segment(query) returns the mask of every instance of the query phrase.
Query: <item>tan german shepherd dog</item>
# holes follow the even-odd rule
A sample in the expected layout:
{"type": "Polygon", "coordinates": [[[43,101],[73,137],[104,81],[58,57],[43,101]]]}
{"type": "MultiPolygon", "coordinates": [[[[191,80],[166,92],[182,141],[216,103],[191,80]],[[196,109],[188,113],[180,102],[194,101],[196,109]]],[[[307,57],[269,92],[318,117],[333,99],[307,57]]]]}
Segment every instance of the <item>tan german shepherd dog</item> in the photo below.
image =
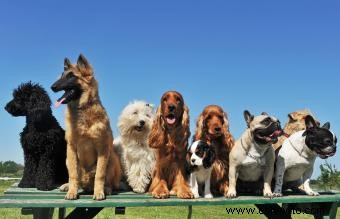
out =
{"type": "Polygon", "coordinates": [[[69,183],[63,187],[67,192],[65,199],[73,200],[78,198],[78,188],[80,187],[86,191],[93,192],[93,200],[101,200],[105,199],[105,195],[111,194],[112,189],[118,189],[121,176],[121,168],[119,159],[113,148],[113,138],[108,116],[102,104],[98,95],[98,84],[94,77],[93,69],[84,56],[80,55],[76,64],[72,64],[66,57],[64,63],[64,71],[60,79],[55,82],[51,87],[54,92],[65,91],[64,95],[55,103],[56,108],[62,104],[67,104],[66,115],[65,114],[67,149],[67,157],[66,162],[69,175],[69,183]]]}

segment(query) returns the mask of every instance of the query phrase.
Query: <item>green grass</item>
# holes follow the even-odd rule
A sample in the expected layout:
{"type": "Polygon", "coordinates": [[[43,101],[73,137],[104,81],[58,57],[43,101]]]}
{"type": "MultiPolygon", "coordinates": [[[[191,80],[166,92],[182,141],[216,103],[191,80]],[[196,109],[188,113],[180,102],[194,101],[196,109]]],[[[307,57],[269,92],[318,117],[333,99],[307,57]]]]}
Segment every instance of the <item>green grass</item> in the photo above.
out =
{"type": "MultiPolygon", "coordinates": [[[[130,207],[126,209],[126,215],[114,215],[114,208],[106,208],[99,213],[95,218],[98,219],[107,219],[111,218],[124,219],[138,219],[157,218],[161,219],[165,218],[168,219],[172,219],[187,218],[188,208],[186,207],[130,207]]],[[[252,208],[256,209],[254,205],[229,205],[227,206],[194,206],[192,218],[196,219],[211,219],[224,218],[237,219],[246,218],[257,219],[261,219],[266,218],[262,215],[258,214],[251,215],[253,214],[236,214],[232,215],[227,213],[226,207],[231,208],[252,208]]],[[[21,209],[6,209],[2,208],[0,211],[0,218],[21,219],[32,218],[32,216],[21,216],[21,209]]],[[[0,196],[7,188],[15,182],[13,181],[0,181],[0,196]]],[[[314,218],[310,215],[304,215],[293,215],[293,219],[311,219],[314,218]]],[[[57,210],[55,210],[54,218],[57,219],[57,210]]],[[[338,209],[337,218],[340,218],[340,212],[338,209]]],[[[67,213],[71,212],[74,209],[67,209],[67,213]]]]}

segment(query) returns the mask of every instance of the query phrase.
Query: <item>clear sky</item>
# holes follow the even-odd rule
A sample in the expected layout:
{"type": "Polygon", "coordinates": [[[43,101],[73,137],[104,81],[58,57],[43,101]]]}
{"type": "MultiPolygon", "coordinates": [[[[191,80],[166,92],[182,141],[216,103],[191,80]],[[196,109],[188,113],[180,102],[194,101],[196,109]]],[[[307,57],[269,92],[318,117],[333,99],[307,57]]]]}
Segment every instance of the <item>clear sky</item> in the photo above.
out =
{"type": "MultiPolygon", "coordinates": [[[[265,111],[278,117],[284,125],[289,112],[306,108],[311,109],[321,122],[330,121],[332,130],[340,136],[340,94],[339,90],[340,82],[340,1],[314,1],[310,0],[292,1],[202,1],[198,0],[190,1],[151,1],[147,0],[137,1],[29,1],[3,0],[0,4],[0,72],[1,76],[0,97],[0,105],[4,106],[11,97],[12,90],[21,83],[31,80],[44,86],[54,102],[61,94],[54,94],[49,88],[63,70],[63,60],[67,55],[74,63],[80,52],[86,56],[95,69],[95,75],[98,80],[101,99],[109,114],[115,137],[118,133],[116,126],[118,116],[123,107],[132,100],[141,99],[158,104],[161,94],[170,89],[181,91],[190,110],[192,132],[194,132],[196,118],[207,104],[220,104],[229,115],[231,131],[235,138],[239,137],[246,127],[242,110],[247,109],[256,114],[265,111]]],[[[13,118],[4,110],[0,110],[0,160],[12,160],[23,163],[23,154],[19,141],[19,135],[25,123],[25,118],[13,118]]],[[[64,126],[64,107],[52,110],[60,123],[64,126]]],[[[329,160],[340,169],[339,154],[329,160]]],[[[315,175],[320,173],[317,165],[315,175]]],[[[319,158],[316,165],[322,162],[319,158]]]]}

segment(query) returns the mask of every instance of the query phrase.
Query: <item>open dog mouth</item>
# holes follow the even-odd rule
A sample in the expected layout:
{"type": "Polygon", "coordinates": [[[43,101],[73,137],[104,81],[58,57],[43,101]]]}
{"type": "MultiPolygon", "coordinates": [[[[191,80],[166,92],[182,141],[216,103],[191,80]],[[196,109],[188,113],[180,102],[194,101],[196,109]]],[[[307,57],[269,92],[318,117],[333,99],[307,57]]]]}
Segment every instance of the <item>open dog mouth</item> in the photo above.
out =
{"type": "Polygon", "coordinates": [[[144,126],[135,126],[135,130],[138,132],[140,132],[144,130],[144,126]]]}
{"type": "Polygon", "coordinates": [[[174,114],[170,114],[165,117],[166,119],[167,124],[172,125],[176,123],[176,118],[174,114]]]}
{"type": "Polygon", "coordinates": [[[80,98],[80,91],[78,89],[75,88],[71,89],[65,90],[65,93],[55,102],[54,106],[57,108],[62,104],[66,104],[70,101],[78,98],[79,96],[80,98]]]}
{"type": "Polygon", "coordinates": [[[267,143],[275,143],[278,141],[278,137],[279,137],[284,134],[283,130],[278,126],[274,123],[267,128],[265,129],[259,129],[255,131],[255,134],[257,138],[267,143]]]}

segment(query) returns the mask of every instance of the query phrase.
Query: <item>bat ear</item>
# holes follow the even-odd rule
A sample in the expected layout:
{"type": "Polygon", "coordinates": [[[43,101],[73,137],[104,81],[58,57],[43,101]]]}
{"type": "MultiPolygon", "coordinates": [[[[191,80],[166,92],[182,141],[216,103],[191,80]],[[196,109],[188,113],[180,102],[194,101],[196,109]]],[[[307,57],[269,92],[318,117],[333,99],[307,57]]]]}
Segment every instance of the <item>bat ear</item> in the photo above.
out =
{"type": "Polygon", "coordinates": [[[327,122],[321,127],[326,129],[329,130],[330,128],[330,124],[331,123],[327,122]]]}
{"type": "Polygon", "coordinates": [[[313,117],[309,115],[308,114],[305,118],[305,121],[306,129],[309,129],[318,127],[313,117]]]}
{"type": "Polygon", "coordinates": [[[250,127],[250,124],[253,119],[254,119],[254,115],[253,115],[247,110],[245,110],[244,113],[244,117],[248,127],[250,127]]]}

